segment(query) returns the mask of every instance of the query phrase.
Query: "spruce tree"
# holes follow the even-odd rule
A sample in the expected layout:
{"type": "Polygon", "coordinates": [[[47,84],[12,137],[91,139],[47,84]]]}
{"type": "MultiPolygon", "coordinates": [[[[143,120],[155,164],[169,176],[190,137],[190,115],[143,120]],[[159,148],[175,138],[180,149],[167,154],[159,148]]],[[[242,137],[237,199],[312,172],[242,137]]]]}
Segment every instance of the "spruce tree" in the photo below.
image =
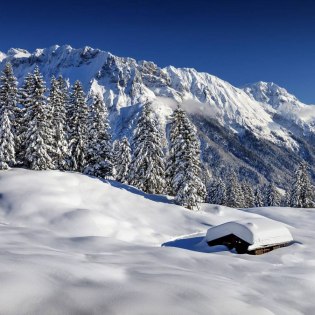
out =
{"type": "Polygon", "coordinates": [[[246,208],[250,208],[255,206],[255,198],[254,191],[251,184],[246,181],[245,181],[241,183],[241,188],[243,193],[244,199],[244,205],[242,205],[246,208]]]}
{"type": "Polygon", "coordinates": [[[287,187],[283,200],[283,206],[286,207],[290,207],[291,205],[291,187],[287,187]]]}
{"type": "Polygon", "coordinates": [[[123,183],[127,183],[128,181],[130,162],[131,164],[131,151],[129,142],[127,138],[123,136],[122,140],[116,140],[113,147],[114,149],[114,157],[116,173],[116,180],[123,183]]]}
{"type": "Polygon", "coordinates": [[[17,82],[14,76],[11,64],[7,62],[0,78],[0,169],[7,169],[15,164],[16,133],[15,128],[15,114],[17,102],[17,82]]]}
{"type": "Polygon", "coordinates": [[[88,135],[88,108],[85,100],[85,96],[82,85],[80,81],[76,81],[72,89],[72,93],[70,97],[70,101],[68,109],[69,121],[69,134],[70,142],[69,140],[70,160],[70,169],[76,171],[81,172],[85,169],[87,161],[86,162],[88,135]]]}
{"type": "Polygon", "coordinates": [[[148,103],[143,106],[135,131],[132,144],[133,152],[128,181],[130,185],[132,185],[142,190],[147,193],[156,194],[160,194],[164,192],[165,188],[165,165],[163,147],[163,138],[158,121],[149,103],[148,103]]]}
{"type": "Polygon", "coordinates": [[[113,178],[115,174],[115,168],[114,170],[110,127],[108,117],[107,109],[105,105],[101,96],[98,94],[93,97],[93,103],[89,111],[88,144],[87,142],[86,164],[85,173],[94,176],[102,178],[113,178]]]}
{"type": "Polygon", "coordinates": [[[235,172],[233,171],[232,170],[227,178],[227,206],[236,208],[240,208],[244,207],[245,204],[244,199],[244,195],[240,182],[239,182],[235,172]]]}
{"type": "Polygon", "coordinates": [[[290,195],[290,206],[293,207],[301,207],[306,208],[313,207],[314,205],[314,195],[311,183],[308,175],[307,168],[307,164],[303,162],[299,166],[296,170],[294,175],[294,179],[291,190],[290,195]]]}
{"type": "Polygon", "coordinates": [[[31,99],[33,83],[34,78],[32,73],[29,73],[25,76],[23,84],[19,90],[18,88],[18,105],[16,108],[15,122],[16,138],[16,154],[17,164],[20,165],[26,166],[25,154],[26,148],[26,134],[28,130],[28,126],[30,125],[30,121],[27,120],[30,119],[30,115],[27,115],[28,108],[31,104],[31,99]]]}
{"type": "Polygon", "coordinates": [[[53,163],[56,169],[63,170],[68,169],[68,165],[67,161],[69,153],[68,150],[68,144],[66,136],[66,105],[67,107],[66,99],[64,93],[64,82],[61,76],[56,80],[54,76],[51,81],[49,100],[51,119],[53,134],[53,141],[52,145],[53,151],[53,163]]]}
{"type": "Polygon", "coordinates": [[[26,115],[27,129],[25,132],[25,162],[28,167],[34,170],[39,170],[50,169],[53,167],[51,155],[52,132],[50,123],[48,120],[48,110],[46,102],[45,92],[46,90],[45,83],[42,76],[39,71],[38,67],[35,67],[32,77],[31,85],[28,91],[28,97],[29,103],[26,109],[26,115]]]}
{"type": "Polygon", "coordinates": [[[198,138],[196,129],[189,119],[185,111],[178,107],[174,112],[172,116],[170,135],[170,150],[168,158],[167,169],[168,190],[175,196],[175,202],[190,209],[194,209],[197,205],[198,202],[204,202],[206,195],[206,191],[205,186],[201,179],[200,142],[198,138]]]}
{"type": "Polygon", "coordinates": [[[12,130],[12,125],[9,116],[8,112],[5,110],[4,111],[0,110],[0,165],[0,170],[5,170],[9,168],[9,166],[12,166],[15,162],[14,138],[12,130]]]}
{"type": "Polygon", "coordinates": [[[226,186],[222,179],[220,178],[216,179],[214,179],[210,184],[208,188],[208,195],[207,202],[214,204],[223,205],[225,205],[226,201],[226,186]]]}
{"type": "Polygon", "coordinates": [[[255,207],[263,207],[264,205],[263,198],[261,190],[259,186],[257,186],[255,190],[254,197],[255,207]]]}
{"type": "Polygon", "coordinates": [[[115,170],[117,165],[120,161],[120,156],[119,158],[120,152],[121,141],[119,139],[115,139],[117,140],[113,141],[112,149],[113,155],[113,159],[115,168],[115,170]]]}
{"type": "Polygon", "coordinates": [[[306,163],[304,162],[303,164],[302,162],[300,166],[301,170],[301,195],[302,207],[305,208],[309,208],[314,207],[315,203],[314,202],[314,187],[312,187],[308,173],[308,167],[306,163]]]}
{"type": "Polygon", "coordinates": [[[268,186],[267,185],[266,194],[266,202],[265,202],[267,206],[279,206],[281,202],[281,196],[273,182],[270,182],[268,186]]]}

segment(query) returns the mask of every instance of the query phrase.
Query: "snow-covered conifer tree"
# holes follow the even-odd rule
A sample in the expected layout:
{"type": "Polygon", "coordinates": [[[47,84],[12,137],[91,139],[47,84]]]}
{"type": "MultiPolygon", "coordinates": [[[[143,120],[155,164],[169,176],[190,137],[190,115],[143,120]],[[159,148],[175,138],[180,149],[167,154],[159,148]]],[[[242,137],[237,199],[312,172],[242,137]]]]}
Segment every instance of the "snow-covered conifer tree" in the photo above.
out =
{"type": "Polygon", "coordinates": [[[244,194],[240,183],[238,180],[236,175],[234,171],[231,171],[228,177],[227,178],[227,203],[226,201],[227,206],[232,207],[239,208],[244,207],[245,202],[244,201],[244,194]]]}
{"type": "Polygon", "coordinates": [[[175,195],[175,202],[190,209],[196,207],[198,202],[204,202],[206,195],[206,191],[205,186],[201,179],[200,142],[198,138],[196,129],[189,119],[185,111],[179,107],[173,112],[170,134],[170,150],[168,158],[167,169],[166,173],[167,175],[169,191],[175,195]]]}
{"type": "Polygon", "coordinates": [[[314,207],[315,204],[314,199],[314,187],[312,187],[308,173],[308,167],[306,163],[302,163],[300,167],[301,169],[301,184],[302,182],[301,189],[301,199],[303,208],[309,208],[314,207]]]}
{"type": "Polygon", "coordinates": [[[305,208],[314,207],[314,195],[312,187],[307,171],[307,164],[302,162],[296,170],[294,175],[294,179],[291,190],[290,195],[290,206],[293,207],[301,207],[305,208]]]}
{"type": "Polygon", "coordinates": [[[70,99],[70,103],[68,108],[69,120],[69,134],[70,142],[69,140],[70,152],[70,169],[76,171],[82,172],[86,166],[86,159],[88,140],[88,108],[85,100],[85,96],[82,85],[80,81],[76,81],[72,89],[72,93],[70,99]]]}
{"type": "Polygon", "coordinates": [[[285,194],[283,200],[282,206],[286,207],[290,207],[291,205],[291,185],[290,187],[286,187],[285,194]]]}
{"type": "Polygon", "coordinates": [[[26,108],[26,113],[25,122],[27,122],[27,129],[23,138],[25,139],[25,162],[28,167],[34,170],[40,170],[49,169],[53,167],[51,155],[52,132],[51,128],[51,124],[48,119],[48,110],[46,102],[45,92],[46,90],[45,83],[42,76],[39,71],[38,67],[35,67],[32,77],[31,86],[29,86],[27,98],[28,104],[26,108]]]}
{"type": "Polygon", "coordinates": [[[163,147],[163,138],[158,121],[149,103],[148,103],[143,106],[134,134],[132,146],[133,148],[133,152],[128,181],[130,184],[148,193],[157,194],[163,193],[165,188],[165,165],[163,147]]]}
{"type": "Polygon", "coordinates": [[[279,206],[281,202],[281,196],[273,182],[270,182],[268,186],[267,185],[266,194],[266,202],[265,202],[267,206],[279,206]]]}
{"type": "Polygon", "coordinates": [[[128,181],[130,162],[131,164],[131,151],[129,142],[127,138],[128,137],[123,137],[122,140],[116,140],[113,147],[114,149],[114,157],[116,173],[116,180],[123,183],[127,183],[128,181]]]}
{"type": "Polygon", "coordinates": [[[261,190],[259,186],[257,186],[254,193],[255,207],[263,207],[264,205],[264,198],[263,198],[261,190]]]}
{"type": "Polygon", "coordinates": [[[302,207],[301,192],[301,169],[299,166],[295,171],[293,181],[291,190],[289,196],[289,203],[290,207],[295,207],[299,208],[302,207]]]}
{"type": "Polygon", "coordinates": [[[62,170],[66,170],[68,167],[67,158],[68,160],[68,144],[66,136],[66,100],[64,94],[64,82],[61,76],[57,80],[53,77],[51,81],[50,93],[49,98],[49,102],[51,115],[51,119],[53,134],[53,141],[52,145],[53,149],[53,163],[56,169],[62,170]]]}
{"type": "Polygon", "coordinates": [[[0,78],[0,169],[6,169],[10,166],[14,166],[15,162],[16,133],[15,130],[15,114],[17,102],[17,82],[14,76],[11,64],[7,62],[0,78]]]}
{"type": "Polygon", "coordinates": [[[0,170],[5,170],[7,169],[15,163],[14,137],[13,134],[12,129],[12,125],[9,116],[8,112],[5,110],[4,111],[0,110],[0,165],[0,170]]]}
{"type": "Polygon", "coordinates": [[[255,206],[255,200],[254,191],[251,184],[245,181],[241,183],[241,188],[243,192],[244,199],[244,203],[243,207],[250,208],[255,206]]]}
{"type": "Polygon", "coordinates": [[[96,94],[93,98],[93,103],[90,108],[89,115],[88,140],[86,157],[87,163],[84,172],[90,175],[102,178],[113,178],[115,174],[115,168],[114,170],[110,127],[108,117],[107,109],[100,94],[96,94]]]}
{"type": "Polygon", "coordinates": [[[117,140],[113,141],[112,149],[113,155],[113,159],[115,168],[116,170],[116,166],[118,162],[119,164],[120,157],[119,159],[120,149],[120,141],[119,139],[115,139],[117,140]]]}
{"type": "Polygon", "coordinates": [[[33,73],[28,73],[25,77],[22,86],[18,90],[18,105],[16,108],[15,120],[16,140],[16,159],[17,165],[22,165],[26,166],[25,154],[26,148],[26,133],[30,124],[28,120],[31,116],[27,115],[26,116],[27,110],[31,103],[31,98],[33,83],[33,73]]]}
{"type": "Polygon", "coordinates": [[[226,186],[222,179],[220,178],[216,179],[214,179],[210,184],[208,188],[208,195],[207,202],[214,204],[223,205],[225,205],[226,201],[226,186]]]}

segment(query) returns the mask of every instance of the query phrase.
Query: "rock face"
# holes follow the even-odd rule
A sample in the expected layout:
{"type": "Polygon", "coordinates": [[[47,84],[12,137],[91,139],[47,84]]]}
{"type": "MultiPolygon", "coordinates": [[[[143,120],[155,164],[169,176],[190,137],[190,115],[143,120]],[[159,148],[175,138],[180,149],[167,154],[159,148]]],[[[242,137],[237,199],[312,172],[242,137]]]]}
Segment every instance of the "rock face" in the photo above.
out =
{"type": "Polygon", "coordinates": [[[315,107],[301,103],[295,96],[273,83],[260,82],[238,88],[210,74],[198,72],[194,69],[169,67],[161,68],[152,62],[114,56],[110,53],[88,47],[76,50],[70,46],[55,46],[44,49],[38,49],[31,53],[22,49],[11,49],[6,53],[0,53],[0,69],[9,60],[12,64],[16,75],[20,83],[25,75],[38,65],[48,84],[52,75],[63,75],[71,84],[77,79],[81,80],[87,93],[96,92],[101,93],[110,111],[110,116],[114,137],[131,136],[139,109],[144,102],[151,101],[163,127],[167,125],[168,118],[177,102],[189,112],[199,131],[202,142],[202,155],[210,173],[218,174],[226,171],[230,166],[239,172],[240,177],[248,178],[253,181],[273,179],[279,186],[284,186],[296,164],[302,158],[309,162],[313,171],[315,156],[315,107]]]}

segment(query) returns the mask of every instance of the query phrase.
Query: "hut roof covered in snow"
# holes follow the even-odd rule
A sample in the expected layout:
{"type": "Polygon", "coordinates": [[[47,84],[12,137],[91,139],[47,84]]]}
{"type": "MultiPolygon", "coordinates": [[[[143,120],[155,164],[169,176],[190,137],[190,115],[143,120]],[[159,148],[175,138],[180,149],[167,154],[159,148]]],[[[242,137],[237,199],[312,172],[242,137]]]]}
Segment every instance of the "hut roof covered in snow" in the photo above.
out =
{"type": "Polygon", "coordinates": [[[262,247],[277,244],[293,242],[292,236],[289,230],[282,224],[278,222],[265,218],[252,218],[249,220],[241,220],[228,222],[217,226],[211,227],[207,232],[206,238],[207,242],[215,240],[231,234],[236,236],[249,244],[248,250],[253,250],[262,247]]]}

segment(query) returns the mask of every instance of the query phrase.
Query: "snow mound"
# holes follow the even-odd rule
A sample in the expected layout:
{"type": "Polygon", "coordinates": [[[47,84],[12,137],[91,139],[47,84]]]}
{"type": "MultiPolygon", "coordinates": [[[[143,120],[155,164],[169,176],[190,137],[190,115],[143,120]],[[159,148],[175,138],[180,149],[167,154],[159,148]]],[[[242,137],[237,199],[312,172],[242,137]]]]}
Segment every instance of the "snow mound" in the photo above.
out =
{"type": "MultiPolygon", "coordinates": [[[[65,237],[81,237],[90,236],[111,237],[121,241],[134,242],[138,244],[160,244],[181,233],[178,234],[178,226],[187,233],[202,231],[199,222],[192,222],[190,212],[173,204],[165,197],[145,194],[135,188],[115,182],[104,183],[97,179],[74,173],[65,173],[57,171],[49,171],[37,172],[25,170],[12,170],[0,173],[0,180],[5,181],[5,185],[1,185],[2,205],[6,204],[6,207],[0,209],[2,220],[7,223],[25,227],[37,228],[52,230],[59,235],[65,237]],[[160,215],[167,208],[167,213],[164,217],[160,215]],[[172,225],[167,221],[172,218],[172,225]]],[[[205,214],[198,214],[199,220],[204,220],[205,214]]]]}

